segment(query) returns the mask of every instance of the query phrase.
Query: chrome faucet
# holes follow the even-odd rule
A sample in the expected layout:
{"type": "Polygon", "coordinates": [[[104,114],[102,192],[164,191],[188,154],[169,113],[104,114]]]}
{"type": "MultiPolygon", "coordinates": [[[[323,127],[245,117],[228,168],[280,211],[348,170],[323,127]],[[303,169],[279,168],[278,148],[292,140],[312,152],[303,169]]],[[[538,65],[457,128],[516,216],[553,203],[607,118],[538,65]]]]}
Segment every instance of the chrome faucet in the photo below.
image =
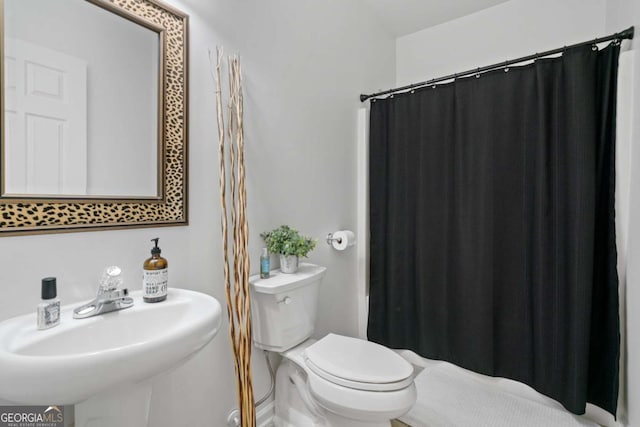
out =
{"type": "Polygon", "coordinates": [[[73,318],[79,319],[86,318],[118,310],[126,309],[134,305],[134,299],[128,296],[128,290],[122,287],[121,269],[116,266],[106,267],[101,279],[100,285],[96,299],[73,310],[73,318]]]}

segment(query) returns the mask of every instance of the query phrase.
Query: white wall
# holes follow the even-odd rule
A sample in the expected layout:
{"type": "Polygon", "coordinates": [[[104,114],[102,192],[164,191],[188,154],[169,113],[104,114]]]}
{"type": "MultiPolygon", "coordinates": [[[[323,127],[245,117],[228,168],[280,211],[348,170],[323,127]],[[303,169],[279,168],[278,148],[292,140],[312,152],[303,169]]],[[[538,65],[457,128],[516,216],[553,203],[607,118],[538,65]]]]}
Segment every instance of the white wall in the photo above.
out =
{"type": "MultiPolygon", "coordinates": [[[[190,14],[190,114],[189,118],[190,226],[183,227],[0,238],[0,320],[34,310],[39,300],[40,278],[50,275],[57,276],[59,292],[64,304],[95,296],[98,277],[104,265],[117,264],[123,268],[127,284],[134,289],[140,285],[141,264],[149,254],[151,237],[160,237],[160,245],[170,265],[170,285],[207,292],[224,303],[219,222],[216,113],[207,50],[221,44],[230,52],[241,52],[244,75],[250,238],[252,272],[257,272],[261,243],[259,232],[287,223],[320,240],[309,260],[329,267],[322,287],[317,334],[332,331],[357,335],[357,309],[355,251],[333,252],[321,239],[328,232],[343,228],[356,229],[355,180],[358,94],[394,85],[394,43],[357,5],[339,0],[315,1],[311,0],[287,1],[172,0],[167,2],[190,14]]],[[[160,387],[153,392],[151,425],[155,427],[174,426],[224,426],[227,411],[235,405],[234,378],[228,339],[224,328],[211,344],[185,366],[158,381],[160,387]]],[[[259,354],[254,363],[256,394],[261,396],[267,388],[267,370],[259,354]]]]}
{"type": "MultiPolygon", "coordinates": [[[[640,135],[640,75],[638,71],[640,67],[640,43],[634,41],[626,43],[623,47],[633,56],[633,92],[628,95],[632,98],[631,113],[631,139],[632,143],[628,163],[630,167],[629,212],[626,213],[628,217],[628,227],[626,265],[626,345],[623,349],[625,358],[626,378],[624,399],[627,407],[626,420],[629,426],[636,427],[640,426],[640,362],[640,313],[638,306],[640,295],[640,188],[637,184],[640,180],[640,149],[637,145],[640,135]]],[[[637,40],[640,20],[640,0],[608,0],[606,14],[606,32],[614,32],[632,25],[636,27],[636,36],[637,40]]]]}
{"type": "Polygon", "coordinates": [[[398,86],[467,70],[587,40],[604,34],[605,0],[512,0],[476,13],[424,30],[397,39],[396,79],[398,86]]]}
{"type": "MultiPolygon", "coordinates": [[[[640,8],[638,0],[512,0],[485,10],[397,39],[396,84],[402,85],[450,74],[579,42],[621,30],[640,21],[640,8]]],[[[634,219],[640,217],[640,190],[632,185],[631,192],[630,212],[620,212],[618,218],[629,219],[628,254],[626,258],[628,276],[626,289],[629,305],[626,311],[626,322],[622,326],[622,333],[626,332],[627,344],[623,341],[623,364],[621,368],[621,380],[623,387],[621,395],[618,425],[639,427],[640,423],[640,365],[631,361],[640,360],[640,317],[636,306],[640,292],[640,227],[634,219]]],[[[640,151],[632,148],[631,172],[626,165],[621,169],[625,177],[631,176],[630,182],[640,182],[640,151]]],[[[640,90],[634,91],[633,114],[634,132],[631,140],[637,140],[640,133],[640,90]]],[[[603,423],[617,425],[610,417],[590,407],[589,412],[603,423]]],[[[637,71],[640,52],[636,49],[634,87],[640,89],[640,75],[637,71]]],[[[622,203],[623,208],[630,205],[628,199],[622,203]]],[[[625,42],[623,48],[628,49],[631,43],[625,42]]],[[[619,148],[630,150],[627,146],[619,148]]]]}

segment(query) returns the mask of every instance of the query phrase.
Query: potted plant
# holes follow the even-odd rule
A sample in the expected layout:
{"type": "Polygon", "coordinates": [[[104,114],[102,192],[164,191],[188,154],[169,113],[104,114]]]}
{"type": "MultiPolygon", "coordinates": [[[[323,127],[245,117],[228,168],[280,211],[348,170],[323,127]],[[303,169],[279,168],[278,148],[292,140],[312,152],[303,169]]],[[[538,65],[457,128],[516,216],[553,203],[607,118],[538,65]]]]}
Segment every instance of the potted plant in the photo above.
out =
{"type": "Polygon", "coordinates": [[[307,257],[308,253],[315,248],[317,241],[314,239],[300,235],[297,230],[293,229],[286,225],[283,225],[271,231],[261,233],[261,236],[264,240],[270,253],[280,254],[280,268],[282,273],[296,273],[298,266],[299,257],[307,257]]]}

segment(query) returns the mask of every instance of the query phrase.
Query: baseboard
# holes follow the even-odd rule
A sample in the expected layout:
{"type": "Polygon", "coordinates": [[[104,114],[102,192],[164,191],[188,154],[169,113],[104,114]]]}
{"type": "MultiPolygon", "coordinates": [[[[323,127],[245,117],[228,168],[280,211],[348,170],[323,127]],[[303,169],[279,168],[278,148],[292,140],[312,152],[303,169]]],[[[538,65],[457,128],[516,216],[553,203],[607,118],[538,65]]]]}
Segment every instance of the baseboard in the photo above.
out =
{"type": "Polygon", "coordinates": [[[260,406],[256,414],[256,423],[257,427],[273,427],[273,420],[275,413],[275,402],[272,400],[260,406]]]}

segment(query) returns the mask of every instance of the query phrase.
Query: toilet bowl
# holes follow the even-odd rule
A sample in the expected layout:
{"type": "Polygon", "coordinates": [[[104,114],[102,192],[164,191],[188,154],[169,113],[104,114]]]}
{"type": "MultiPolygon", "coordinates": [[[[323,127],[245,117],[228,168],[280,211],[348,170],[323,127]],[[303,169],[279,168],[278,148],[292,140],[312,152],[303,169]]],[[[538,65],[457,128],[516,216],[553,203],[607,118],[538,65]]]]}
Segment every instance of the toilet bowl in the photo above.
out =
{"type": "Polygon", "coordinates": [[[406,413],[416,401],[416,391],[413,381],[413,366],[393,351],[381,345],[364,340],[331,333],[318,340],[310,339],[315,323],[318,288],[327,268],[303,263],[296,274],[283,274],[278,271],[272,272],[272,277],[265,279],[254,276],[250,278],[252,297],[252,314],[254,325],[254,343],[258,347],[279,353],[283,358],[276,375],[275,399],[276,405],[274,422],[277,427],[314,427],[318,426],[335,427],[389,427],[390,420],[406,413]]]}
{"type": "Polygon", "coordinates": [[[369,426],[379,425],[389,426],[389,421],[407,412],[416,401],[416,391],[413,381],[413,370],[411,365],[396,353],[380,345],[363,340],[334,334],[330,334],[318,341],[309,340],[292,350],[284,354],[285,359],[294,364],[306,374],[306,382],[299,384],[293,381],[289,382],[300,393],[308,392],[316,404],[329,413],[326,417],[333,420],[332,426],[353,425],[357,421],[369,426]],[[302,386],[306,390],[298,390],[302,386]]]}

